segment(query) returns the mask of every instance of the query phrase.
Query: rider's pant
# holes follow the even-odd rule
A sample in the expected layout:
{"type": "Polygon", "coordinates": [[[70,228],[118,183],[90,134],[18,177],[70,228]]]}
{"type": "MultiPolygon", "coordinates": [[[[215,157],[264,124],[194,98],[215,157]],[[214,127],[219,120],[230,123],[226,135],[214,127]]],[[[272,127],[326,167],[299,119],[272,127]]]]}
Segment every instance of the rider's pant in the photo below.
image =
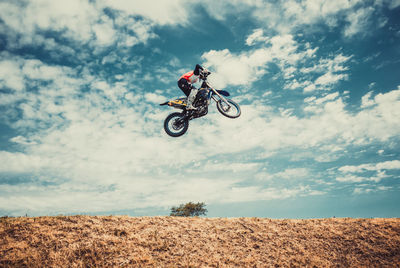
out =
{"type": "Polygon", "coordinates": [[[185,79],[183,78],[181,78],[178,82],[178,86],[183,92],[186,96],[190,96],[189,95],[192,89],[195,89],[195,87],[185,79]]]}
{"type": "Polygon", "coordinates": [[[192,105],[195,99],[198,92],[198,89],[194,87],[193,87],[191,91],[190,92],[189,96],[187,98],[187,104],[188,106],[192,105]]]}
{"type": "Polygon", "coordinates": [[[181,78],[178,82],[178,86],[184,93],[187,97],[187,102],[188,106],[189,104],[191,105],[195,99],[196,95],[197,95],[198,89],[195,87],[185,79],[183,78],[181,78]]]}

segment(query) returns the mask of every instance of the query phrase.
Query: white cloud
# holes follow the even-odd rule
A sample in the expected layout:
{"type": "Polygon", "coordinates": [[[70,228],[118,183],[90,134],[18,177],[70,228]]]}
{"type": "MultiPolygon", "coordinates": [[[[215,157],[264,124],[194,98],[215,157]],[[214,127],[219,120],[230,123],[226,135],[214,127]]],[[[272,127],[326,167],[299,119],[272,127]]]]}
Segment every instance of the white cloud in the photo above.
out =
{"type": "Polygon", "coordinates": [[[333,92],[335,93],[328,94],[325,96],[321,98],[316,99],[315,102],[318,105],[324,103],[328,101],[331,101],[337,99],[339,96],[339,92],[333,92]]]}
{"type": "MultiPolygon", "coordinates": [[[[345,30],[345,36],[351,36],[364,31],[369,24],[374,14],[374,8],[380,8],[382,5],[363,5],[359,8],[361,1],[343,0],[333,2],[319,1],[290,1],[271,3],[257,0],[221,2],[205,1],[194,4],[186,0],[175,0],[166,2],[159,0],[146,3],[138,0],[93,1],[83,0],[73,0],[60,4],[50,0],[39,0],[23,3],[8,1],[0,3],[0,10],[8,12],[2,12],[2,18],[7,28],[8,45],[15,47],[44,44],[49,47],[56,40],[41,35],[41,31],[54,31],[69,39],[92,46],[108,46],[116,43],[120,46],[133,46],[139,43],[146,43],[149,39],[157,37],[152,30],[154,25],[186,25],[195,23],[190,20],[200,5],[212,16],[223,21],[228,15],[250,14],[252,18],[257,20],[260,27],[247,37],[246,43],[251,46],[258,42],[266,41],[262,28],[270,32],[272,31],[282,36],[286,34],[294,33],[297,28],[306,25],[312,25],[323,22],[330,26],[335,26],[343,17],[350,23],[345,30]],[[104,9],[110,9],[117,12],[117,16],[112,19],[105,14],[104,9]]],[[[57,43],[61,50],[71,54],[70,47],[57,43]]],[[[389,5],[393,9],[398,5],[396,1],[392,1],[389,5]]]]}
{"type": "Polygon", "coordinates": [[[0,157],[1,161],[0,168],[0,172],[9,173],[16,173],[18,174],[23,173],[27,173],[31,172],[34,173],[40,170],[48,164],[47,159],[43,159],[37,156],[28,155],[23,153],[17,153],[19,152],[13,153],[4,151],[0,151],[0,157]]]}
{"type": "MultiPolygon", "coordinates": [[[[275,110],[259,101],[251,92],[240,99],[243,115],[233,121],[217,114],[215,107],[211,107],[209,116],[191,122],[188,134],[176,140],[167,136],[162,129],[164,117],[173,110],[161,109],[157,104],[165,100],[162,92],[144,93],[125,76],[117,75],[118,82],[113,82],[96,73],[91,73],[87,67],[73,68],[47,64],[39,60],[28,60],[2,53],[0,64],[0,85],[11,89],[12,93],[2,94],[0,101],[1,105],[13,105],[19,114],[13,118],[11,126],[18,132],[11,140],[22,152],[0,152],[0,172],[17,176],[34,176],[37,182],[0,186],[2,210],[12,207],[21,215],[27,206],[33,211],[45,213],[49,211],[98,211],[172,205],[194,198],[213,203],[264,200],[322,193],[310,187],[287,187],[250,185],[244,180],[260,171],[261,164],[247,161],[246,155],[256,150],[263,161],[281,151],[305,150],[310,152],[305,158],[329,161],[352,145],[368,144],[399,137],[399,89],[383,94],[364,96],[358,113],[348,113],[343,97],[336,92],[305,100],[311,113],[303,117],[294,116],[293,109],[275,110]],[[28,79],[31,86],[40,85],[37,90],[25,90],[28,79]],[[211,171],[213,177],[200,175],[201,171],[211,171]],[[236,159],[226,160],[228,154],[236,159]],[[47,182],[54,182],[49,186],[43,186],[47,182]],[[55,197],[59,202],[51,202],[55,197]]],[[[61,45],[54,39],[42,36],[41,31],[58,31],[62,38],[95,48],[116,44],[118,49],[136,45],[157,37],[152,28],[157,25],[186,25],[189,14],[182,1],[142,3],[139,7],[137,1],[74,1],[62,4],[41,0],[28,2],[25,7],[5,2],[0,3],[0,10],[9,10],[4,16],[4,24],[16,34],[7,33],[9,38],[15,38],[20,33],[24,34],[12,45],[40,44],[51,50],[73,56],[76,52],[69,44],[61,45]],[[120,15],[113,19],[105,14],[103,7],[110,7],[120,15]]],[[[332,89],[335,84],[348,77],[347,63],[351,57],[337,53],[308,66],[318,49],[299,41],[291,34],[292,26],[283,24],[283,34],[272,35],[268,29],[258,28],[245,39],[248,46],[259,45],[246,52],[233,52],[227,49],[218,51],[212,50],[202,55],[205,63],[215,69],[214,77],[219,88],[228,85],[248,85],[268,72],[268,64],[273,63],[281,69],[287,88],[309,91],[325,88],[332,89]],[[298,73],[304,74],[304,79],[294,80],[298,73]]],[[[300,18],[301,15],[319,11],[330,16],[350,6],[316,2],[296,2],[302,11],[296,11],[297,6],[285,6],[293,21],[304,19],[303,23],[310,23],[321,18],[300,18]]],[[[270,176],[286,179],[295,178],[303,180],[313,175],[307,168],[286,168],[270,176]]],[[[256,1],[233,1],[227,5],[246,9],[259,17],[263,14],[248,8],[255,6],[265,8],[265,2],[256,1]]],[[[102,64],[130,61],[114,52],[101,60],[102,64]]],[[[383,178],[391,165],[387,164],[376,170],[375,182],[383,178]]],[[[346,173],[342,181],[365,181],[361,176],[346,173]]],[[[267,91],[268,96],[273,98],[275,93],[267,91]]],[[[268,3],[269,7],[276,8],[274,4],[268,3]]],[[[9,110],[0,116],[8,116],[9,110]]],[[[176,59],[169,64],[177,65],[176,59]]],[[[228,7],[225,14],[232,12],[228,7]]]]}
{"type": "Polygon", "coordinates": [[[124,12],[131,15],[137,15],[142,16],[149,19],[154,22],[161,25],[170,24],[185,24],[189,18],[189,14],[188,10],[191,11],[191,4],[184,0],[172,0],[167,2],[162,0],[156,0],[149,2],[144,2],[140,0],[118,0],[110,1],[100,0],[97,4],[103,8],[107,7],[124,12]]]}
{"type": "Polygon", "coordinates": [[[21,71],[23,75],[30,79],[41,80],[56,80],[57,78],[62,76],[67,73],[71,73],[71,69],[67,67],[57,66],[53,66],[47,65],[42,62],[39,60],[24,60],[23,66],[21,71]]]}
{"type": "MultiPolygon", "coordinates": [[[[373,15],[371,11],[372,7],[358,7],[364,3],[360,0],[344,0],[334,1],[312,0],[295,1],[295,0],[271,2],[253,0],[255,1],[231,1],[228,3],[221,3],[213,1],[207,1],[205,7],[208,12],[217,19],[222,20],[229,15],[234,14],[248,14],[266,28],[281,34],[294,33],[298,28],[323,23],[330,27],[334,27],[344,20],[353,21],[346,31],[346,36],[352,35],[365,29],[365,25],[373,15]],[[358,15],[354,18],[354,12],[358,15]]],[[[374,7],[379,7],[375,4],[374,7]]]]}
{"type": "Polygon", "coordinates": [[[400,161],[398,160],[391,160],[393,161],[388,161],[370,164],[364,164],[356,166],[351,166],[347,165],[339,168],[339,171],[346,173],[360,173],[366,171],[378,171],[385,170],[400,169],[400,161]]]}
{"type": "MultiPolygon", "coordinates": [[[[30,79],[37,83],[42,81],[53,82],[58,88],[61,84],[64,88],[60,89],[60,93],[70,91],[72,86],[76,86],[76,79],[72,78],[76,73],[73,69],[69,67],[50,65],[46,64],[39,60],[31,59],[24,59],[18,56],[14,56],[7,53],[0,53],[0,69],[4,68],[0,75],[0,82],[3,86],[15,91],[13,95],[17,98],[25,98],[29,95],[24,95],[24,91],[26,88],[26,83],[32,86],[32,81],[26,81],[30,79]]],[[[45,94],[49,94],[49,92],[45,92],[45,94]]]]}
{"type": "Polygon", "coordinates": [[[279,177],[285,179],[294,179],[305,178],[309,176],[310,174],[309,170],[305,168],[290,168],[292,169],[287,169],[281,172],[277,173],[272,176],[277,177],[279,177]]]}
{"type": "Polygon", "coordinates": [[[260,200],[285,199],[301,195],[309,195],[313,193],[309,188],[305,187],[301,187],[290,189],[285,188],[281,189],[271,188],[263,188],[255,186],[249,186],[247,187],[237,187],[233,188],[229,193],[223,194],[221,199],[224,203],[237,202],[248,202],[260,200]]]}
{"type": "Polygon", "coordinates": [[[319,74],[323,73],[313,82],[307,81],[302,85],[306,86],[303,91],[308,92],[313,91],[319,89],[325,90],[329,90],[338,83],[342,80],[346,80],[348,77],[347,71],[348,71],[347,63],[351,58],[351,56],[344,56],[343,54],[339,54],[332,58],[324,58],[320,59],[317,63],[310,67],[304,67],[300,68],[300,72],[306,77],[310,75],[319,74]]]}
{"type": "Polygon", "coordinates": [[[94,21],[98,14],[98,12],[87,0],[74,0],[62,3],[57,3],[53,1],[45,0],[40,0],[36,1],[32,1],[22,4],[5,2],[1,3],[0,9],[9,11],[4,13],[2,17],[6,24],[8,26],[15,31],[29,35],[29,34],[33,35],[37,28],[44,30],[52,30],[59,31],[67,29],[66,35],[77,40],[89,41],[91,37],[91,22],[94,21]]]}
{"type": "Polygon", "coordinates": [[[389,8],[394,9],[398,7],[399,5],[400,7],[400,0],[391,0],[389,5],[389,8]]]}
{"type": "Polygon", "coordinates": [[[357,195],[361,194],[365,194],[373,192],[382,191],[387,191],[392,189],[392,187],[384,186],[380,186],[372,188],[369,188],[366,186],[362,187],[356,187],[353,192],[353,194],[357,195]]]}
{"type": "Polygon", "coordinates": [[[297,89],[301,89],[305,92],[320,90],[330,90],[336,86],[339,82],[348,79],[348,69],[347,65],[352,56],[346,56],[341,53],[336,55],[330,55],[317,61],[315,58],[318,47],[312,48],[309,43],[298,43],[291,34],[278,35],[271,37],[264,36],[262,29],[256,29],[248,38],[246,41],[248,45],[257,42],[262,43],[261,48],[252,49],[241,53],[232,53],[227,49],[218,51],[212,50],[203,54],[202,57],[205,60],[204,65],[209,67],[215,70],[216,74],[210,77],[211,81],[218,87],[224,87],[228,85],[248,85],[255,81],[267,72],[271,64],[275,64],[281,69],[281,73],[285,82],[284,88],[293,90],[297,89]]]}
{"type": "Polygon", "coordinates": [[[356,11],[356,12],[352,13],[347,16],[347,20],[350,24],[345,28],[344,33],[345,36],[348,37],[354,36],[355,34],[360,33],[366,34],[369,29],[368,25],[369,26],[371,22],[369,20],[372,16],[375,8],[369,7],[365,8],[361,8],[356,11]]]}
{"type": "Polygon", "coordinates": [[[356,166],[345,165],[337,169],[344,175],[336,178],[336,180],[340,182],[349,182],[353,183],[370,182],[372,181],[377,183],[378,182],[385,178],[391,177],[392,176],[387,174],[387,171],[396,170],[400,169],[400,160],[394,160],[390,161],[386,161],[377,163],[363,164],[356,166]],[[369,172],[368,174],[364,174],[365,172],[369,172]]]}
{"type": "Polygon", "coordinates": [[[400,101],[392,97],[397,95],[400,90],[394,90],[381,95],[379,104],[370,109],[363,109],[357,113],[348,112],[343,98],[334,93],[324,96],[320,99],[315,98],[310,105],[315,106],[315,113],[302,118],[287,113],[279,114],[267,109],[259,110],[260,106],[242,105],[242,116],[234,121],[227,121],[220,117],[209,117],[213,124],[202,131],[207,136],[218,137],[223,133],[218,129],[223,129],[223,132],[234,133],[228,140],[224,137],[216,147],[229,148],[229,144],[236,144],[236,149],[243,150],[254,148],[265,148],[266,152],[286,148],[315,148],[332,152],[332,147],[324,147],[324,145],[330,145],[334,144],[337,152],[341,152],[342,148],[352,144],[357,145],[368,144],[373,141],[385,141],[391,137],[398,137],[399,130],[399,121],[400,101]]]}
{"type": "Polygon", "coordinates": [[[334,19],[333,17],[339,12],[348,10],[357,4],[358,1],[345,0],[333,1],[335,2],[330,1],[330,2],[319,0],[315,1],[307,0],[306,1],[302,1],[298,4],[294,1],[287,1],[284,5],[286,13],[289,17],[291,19],[298,23],[307,24],[311,24],[320,21],[325,21],[329,25],[335,25],[334,19]]]}
{"type": "Polygon", "coordinates": [[[268,63],[276,63],[283,71],[286,77],[290,78],[292,73],[296,70],[295,65],[301,60],[305,58],[312,58],[317,49],[306,48],[305,50],[299,51],[299,44],[295,41],[293,36],[288,34],[275,36],[268,38],[262,36],[260,30],[256,30],[258,41],[265,40],[263,47],[240,53],[232,53],[227,49],[218,51],[212,50],[203,54],[202,57],[205,61],[203,65],[213,68],[216,72],[217,79],[210,77],[210,79],[215,79],[215,84],[219,87],[224,87],[227,85],[248,85],[259,78],[267,72],[268,68],[268,63]]]}
{"type": "Polygon", "coordinates": [[[281,181],[282,179],[289,180],[300,180],[309,179],[312,175],[309,169],[305,168],[288,168],[280,172],[273,173],[269,173],[265,171],[258,172],[255,176],[257,179],[262,180],[272,180],[277,179],[275,180],[281,181]]]}
{"type": "Polygon", "coordinates": [[[21,69],[20,71],[21,66],[20,62],[13,61],[7,60],[3,60],[1,61],[0,62],[0,86],[8,88],[19,91],[24,89],[25,88],[23,75],[22,77],[21,73],[21,69]]]}
{"type": "Polygon", "coordinates": [[[246,54],[246,52],[236,55],[231,53],[228,49],[226,49],[219,51],[212,50],[202,55],[202,57],[205,61],[204,66],[215,69],[215,75],[209,78],[217,87],[222,88],[228,85],[244,85],[249,84],[254,81],[264,73],[265,64],[271,60],[271,56],[263,49],[259,49],[246,54]]]}
{"type": "Polygon", "coordinates": [[[371,181],[378,182],[379,182],[384,178],[389,177],[383,172],[377,172],[379,173],[375,176],[371,176],[365,177],[366,176],[347,175],[342,177],[338,177],[337,176],[336,181],[341,182],[358,183],[371,181]]]}
{"type": "Polygon", "coordinates": [[[119,43],[120,45],[130,47],[135,45],[139,43],[147,43],[148,40],[158,36],[153,32],[154,22],[150,20],[142,19],[138,19],[130,16],[129,14],[122,13],[114,19],[114,23],[119,27],[116,28],[124,28],[128,29],[128,33],[125,33],[119,29],[118,33],[119,43]]]}
{"type": "Polygon", "coordinates": [[[33,141],[31,141],[25,137],[21,136],[18,136],[11,138],[10,141],[16,143],[24,145],[33,145],[37,143],[33,141]]]}
{"type": "MultiPolygon", "coordinates": [[[[42,132],[36,132],[33,138],[38,141],[27,149],[25,153],[0,152],[0,171],[10,174],[38,174],[39,180],[44,181],[62,180],[62,184],[50,187],[34,184],[2,185],[0,191],[5,194],[0,197],[1,209],[8,211],[12,204],[14,215],[20,215],[28,211],[33,214],[76,212],[88,211],[95,212],[143,208],[151,206],[169,206],[196,199],[210,203],[251,201],[293,197],[300,194],[305,195],[314,194],[311,188],[265,188],[258,186],[240,186],[236,184],[243,180],[231,174],[251,171],[258,168],[258,163],[208,163],[198,168],[190,164],[209,159],[213,155],[228,152],[227,148],[219,146],[214,137],[199,142],[193,130],[190,137],[179,139],[169,139],[162,131],[162,119],[151,120],[151,115],[142,115],[123,105],[107,112],[108,105],[98,107],[101,96],[90,94],[87,98],[79,100],[69,100],[64,103],[64,116],[71,122],[62,128],[52,128],[42,132]],[[202,170],[219,174],[218,179],[198,177],[202,170]],[[86,107],[88,99],[92,101],[92,105],[86,107]],[[55,197],[59,202],[51,202],[55,197]],[[181,169],[187,169],[183,174],[181,169]],[[209,150],[210,146],[216,150],[209,150]]],[[[19,138],[15,140],[27,140],[27,138],[19,138]]],[[[241,149],[230,146],[234,150],[241,149]]],[[[205,134],[198,132],[201,137],[205,134]]]]}
{"type": "Polygon", "coordinates": [[[117,210],[133,210],[150,207],[162,207],[167,208],[177,204],[192,201],[201,201],[210,204],[237,202],[245,202],[262,200],[283,199],[303,195],[316,194],[310,188],[302,186],[295,189],[287,188],[265,188],[252,186],[246,187],[238,187],[230,180],[222,178],[217,180],[198,177],[179,181],[175,179],[168,178],[164,181],[144,177],[129,181],[120,182],[115,186],[101,188],[81,183],[79,186],[67,183],[54,187],[24,184],[20,185],[0,185],[0,191],[5,194],[0,197],[0,210],[6,211],[13,206],[13,210],[9,215],[21,215],[26,213],[33,215],[92,212],[92,213],[117,210]]]}
{"type": "Polygon", "coordinates": [[[158,104],[166,100],[166,98],[164,96],[153,93],[146,93],[144,96],[147,101],[149,102],[158,104]]]}
{"type": "MultiPolygon", "coordinates": [[[[242,105],[242,116],[232,121],[216,113],[215,107],[210,107],[209,117],[191,122],[188,134],[178,139],[167,137],[162,128],[163,119],[170,111],[145,102],[136,105],[126,102],[126,98],[159,102],[162,96],[158,92],[145,94],[138,92],[127,92],[125,84],[108,83],[98,78],[88,76],[85,72],[78,74],[68,68],[47,65],[42,62],[14,59],[20,64],[21,76],[29,76],[35,81],[45,79],[51,83],[40,89],[40,94],[29,92],[23,93],[22,117],[13,124],[21,131],[34,120],[33,127],[38,127],[37,120],[43,121],[43,128],[27,132],[12,140],[25,147],[23,153],[0,152],[0,171],[9,174],[34,174],[42,181],[65,181],[51,188],[29,184],[14,186],[2,186],[2,193],[9,193],[0,200],[4,209],[19,198],[31,202],[31,211],[93,211],[112,210],[117,207],[126,209],[150,206],[169,206],[195,197],[200,199],[206,195],[210,203],[264,200],[314,194],[319,192],[309,187],[290,189],[276,185],[266,188],[259,185],[243,186],[243,173],[258,174],[260,166],[253,162],[247,163],[240,158],[227,168],[226,162],[207,163],[213,157],[230,154],[237,155],[256,149],[270,157],[276,151],[297,149],[315,150],[319,153],[332,150],[332,142],[338,146],[339,154],[347,145],[360,142],[366,144],[373,140],[379,141],[398,136],[399,89],[373,97],[374,105],[355,114],[347,113],[342,97],[336,93],[328,94],[319,98],[308,99],[308,103],[318,106],[321,112],[303,118],[297,117],[289,112],[277,112],[265,105],[242,105]],[[227,174],[216,180],[199,176],[197,163],[205,163],[205,168],[210,168],[213,174],[227,174]],[[78,89],[87,84],[92,90],[83,94],[78,89]],[[55,204],[49,201],[57,195],[62,201],[55,204]],[[39,70],[50,68],[48,74],[42,75],[39,70]],[[115,190],[98,190],[111,188],[115,190]]],[[[275,174],[279,178],[299,177],[305,179],[312,175],[308,169],[285,169],[275,174]]],[[[18,202],[18,212],[22,211],[25,205],[18,202]]],[[[377,181],[384,177],[380,176],[375,176],[377,181]]]]}
{"type": "MultiPolygon", "coordinates": [[[[204,7],[210,15],[219,20],[223,21],[228,17],[232,15],[244,15],[251,18],[256,21],[258,26],[270,32],[281,34],[295,33],[300,28],[306,28],[308,32],[321,31],[320,25],[323,24],[333,29],[346,23],[343,32],[344,37],[349,38],[359,34],[364,35],[371,34],[377,28],[383,27],[388,20],[383,11],[386,7],[393,9],[399,6],[399,0],[394,0],[367,2],[360,0],[341,0],[335,1],[311,0],[261,1],[257,0],[239,1],[230,1],[228,2],[207,0],[202,2],[204,7]]],[[[253,35],[248,42],[252,44],[253,35]]]]}
{"type": "Polygon", "coordinates": [[[261,127],[265,124],[265,120],[257,116],[263,113],[263,110],[247,113],[240,120],[229,120],[211,111],[210,121],[197,121],[191,125],[188,135],[178,139],[167,138],[162,129],[162,121],[167,112],[162,112],[159,108],[145,104],[131,106],[124,102],[125,97],[129,95],[151,101],[159,101],[161,97],[154,93],[145,95],[129,93],[121,85],[107,83],[103,80],[76,75],[73,79],[71,69],[47,65],[38,61],[22,61],[21,75],[28,76],[33,80],[48,79],[51,83],[40,90],[41,94],[26,92],[24,96],[26,102],[19,107],[23,110],[22,117],[14,125],[21,130],[33,120],[40,120],[52,126],[12,139],[22,145],[26,144],[24,153],[1,152],[0,171],[9,174],[36,174],[40,181],[64,181],[64,183],[50,188],[33,184],[13,186],[2,186],[2,193],[8,193],[2,197],[3,210],[9,208],[11,203],[16,201],[14,213],[20,213],[27,208],[26,202],[30,202],[29,209],[34,213],[73,211],[100,211],[117,209],[128,209],[148,206],[167,206],[196,197],[200,199],[206,195],[209,202],[233,202],[292,197],[299,194],[306,195],[314,193],[312,189],[306,188],[301,189],[271,188],[238,186],[242,172],[252,172],[258,168],[258,164],[238,162],[228,167],[223,162],[208,167],[216,172],[227,172],[229,176],[228,180],[203,179],[189,176],[187,183],[177,183],[176,176],[182,176],[179,170],[183,167],[195,169],[194,163],[208,159],[213,156],[231,152],[237,152],[254,148],[264,135],[255,133],[245,125],[244,132],[229,132],[242,125],[249,117],[261,127]],[[88,83],[93,90],[82,95],[77,89],[88,83]],[[40,71],[50,67],[48,74],[42,75],[40,71]],[[59,202],[48,202],[57,195],[59,202]],[[236,133],[229,137],[225,137],[224,132],[236,133]],[[248,139],[243,143],[242,134],[247,135],[248,139]],[[112,187],[117,190],[98,191],[112,187]]]}
{"type": "Polygon", "coordinates": [[[372,99],[371,98],[373,92],[371,91],[369,92],[365,95],[362,97],[362,103],[361,108],[366,108],[371,106],[375,104],[374,100],[372,99]]]}
{"type": "MultiPolygon", "coordinates": [[[[48,37],[44,37],[43,31],[51,31],[56,32],[71,42],[77,42],[80,44],[88,44],[95,53],[104,46],[109,46],[115,44],[122,46],[133,46],[139,43],[146,43],[148,39],[156,37],[152,30],[153,22],[158,23],[164,22],[155,14],[155,10],[159,10],[163,14],[171,18],[173,13],[165,13],[166,9],[142,8],[147,5],[142,3],[139,5],[130,1],[97,2],[93,2],[86,0],[72,0],[67,2],[59,3],[49,0],[39,0],[35,1],[29,1],[25,4],[9,1],[0,3],[0,10],[8,12],[2,12],[2,18],[7,29],[8,47],[22,47],[26,45],[30,45],[38,46],[42,45],[50,51],[56,47],[59,52],[71,54],[71,48],[66,46],[60,42],[48,37]],[[120,10],[119,14],[113,19],[105,14],[104,9],[114,8],[120,10]],[[137,12],[129,13],[129,7],[136,6],[137,12]],[[144,16],[142,19],[134,18],[136,15],[144,16]],[[149,17],[149,13],[155,15],[149,17]]],[[[172,9],[173,5],[165,5],[172,9]]],[[[56,54],[52,55],[57,58],[56,54]]]]}
{"type": "Polygon", "coordinates": [[[358,187],[354,189],[353,194],[358,194],[369,193],[373,191],[373,189],[367,188],[360,188],[358,187]]]}
{"type": "Polygon", "coordinates": [[[113,44],[115,40],[115,37],[116,33],[112,26],[112,23],[110,26],[110,23],[101,23],[103,24],[98,24],[93,26],[93,30],[96,36],[97,42],[98,40],[99,45],[105,45],[105,46],[113,44]]]}
{"type": "Polygon", "coordinates": [[[335,74],[328,72],[321,76],[317,78],[318,79],[314,82],[318,85],[324,86],[328,86],[336,83],[341,80],[344,80],[347,76],[343,74],[335,74]]]}
{"type": "Polygon", "coordinates": [[[264,36],[263,29],[255,29],[252,34],[247,37],[246,41],[246,45],[251,46],[255,44],[256,43],[261,42],[265,42],[269,39],[268,38],[264,36]]]}
{"type": "Polygon", "coordinates": [[[207,161],[205,164],[199,165],[202,171],[207,172],[215,172],[213,171],[223,172],[230,171],[234,173],[241,172],[245,172],[254,171],[258,169],[260,165],[256,163],[237,163],[227,162],[211,161],[207,161]]]}

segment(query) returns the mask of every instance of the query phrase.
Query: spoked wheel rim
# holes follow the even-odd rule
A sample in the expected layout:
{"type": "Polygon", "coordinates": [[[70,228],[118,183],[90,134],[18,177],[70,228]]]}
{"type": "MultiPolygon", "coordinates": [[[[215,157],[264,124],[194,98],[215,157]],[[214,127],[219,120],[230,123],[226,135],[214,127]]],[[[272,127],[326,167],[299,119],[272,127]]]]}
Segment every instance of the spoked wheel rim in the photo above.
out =
{"type": "Polygon", "coordinates": [[[241,112],[240,107],[238,104],[231,100],[227,100],[227,102],[230,104],[228,105],[225,101],[219,100],[217,103],[217,107],[220,112],[225,116],[229,117],[230,118],[236,118],[240,116],[241,112]]]}
{"type": "Polygon", "coordinates": [[[172,130],[179,132],[184,126],[184,124],[181,120],[181,118],[177,117],[178,118],[174,118],[169,121],[169,129],[172,130]]]}
{"type": "Polygon", "coordinates": [[[182,114],[180,113],[174,113],[169,115],[166,119],[164,123],[164,128],[167,134],[174,137],[177,137],[182,135],[187,131],[188,127],[188,120],[184,119],[182,114]]]}

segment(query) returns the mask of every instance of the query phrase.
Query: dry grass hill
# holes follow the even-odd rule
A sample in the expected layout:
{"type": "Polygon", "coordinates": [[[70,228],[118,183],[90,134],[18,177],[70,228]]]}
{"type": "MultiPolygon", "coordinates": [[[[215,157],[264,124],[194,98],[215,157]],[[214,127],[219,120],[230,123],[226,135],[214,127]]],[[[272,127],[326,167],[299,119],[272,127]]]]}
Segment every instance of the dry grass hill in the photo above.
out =
{"type": "Polygon", "coordinates": [[[36,217],[0,218],[0,267],[400,267],[400,219],[353,219],[345,218],[294,220],[275,220],[263,218],[201,218],[155,217],[101,216],[59,216],[55,217],[36,217]]]}

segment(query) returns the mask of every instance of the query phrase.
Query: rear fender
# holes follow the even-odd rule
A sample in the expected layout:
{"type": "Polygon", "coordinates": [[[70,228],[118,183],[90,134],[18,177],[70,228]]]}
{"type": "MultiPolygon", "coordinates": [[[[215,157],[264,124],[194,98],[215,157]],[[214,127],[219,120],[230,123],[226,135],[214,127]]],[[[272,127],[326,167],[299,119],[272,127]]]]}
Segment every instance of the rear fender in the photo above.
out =
{"type": "Polygon", "coordinates": [[[175,108],[184,109],[182,108],[186,107],[186,101],[185,103],[186,98],[179,98],[177,99],[168,101],[164,103],[161,103],[160,106],[167,105],[175,108]]]}

